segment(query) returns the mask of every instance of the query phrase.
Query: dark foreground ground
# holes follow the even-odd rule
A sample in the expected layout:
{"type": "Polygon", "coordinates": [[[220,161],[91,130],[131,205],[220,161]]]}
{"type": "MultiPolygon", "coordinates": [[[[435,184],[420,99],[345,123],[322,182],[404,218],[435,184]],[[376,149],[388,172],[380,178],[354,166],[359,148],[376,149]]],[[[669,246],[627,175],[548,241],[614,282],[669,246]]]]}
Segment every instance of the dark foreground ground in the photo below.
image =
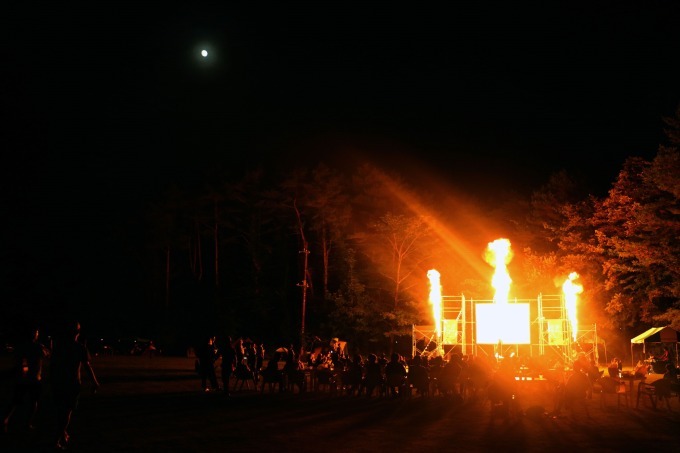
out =
{"type": "MultiPolygon", "coordinates": [[[[492,416],[490,405],[483,401],[457,402],[447,397],[373,398],[342,396],[310,392],[299,394],[261,392],[247,389],[229,396],[202,392],[192,358],[98,357],[93,361],[103,386],[96,395],[89,394],[88,384],[72,423],[70,451],[91,452],[320,452],[535,451],[676,451],[680,445],[680,404],[675,397],[670,413],[665,408],[653,410],[647,401],[635,410],[635,393],[629,407],[617,408],[616,396],[609,396],[602,408],[599,394],[587,401],[590,417],[581,412],[574,418],[565,414],[556,418],[548,415],[554,409],[552,395],[535,383],[519,392],[519,411],[514,421],[492,416]]],[[[0,452],[51,451],[52,413],[50,394],[46,390],[35,432],[18,425],[25,412],[20,411],[7,434],[0,434],[0,452]]],[[[3,379],[0,383],[0,401],[6,405],[11,389],[11,380],[3,379]]],[[[0,361],[4,373],[7,361],[0,361]]]]}

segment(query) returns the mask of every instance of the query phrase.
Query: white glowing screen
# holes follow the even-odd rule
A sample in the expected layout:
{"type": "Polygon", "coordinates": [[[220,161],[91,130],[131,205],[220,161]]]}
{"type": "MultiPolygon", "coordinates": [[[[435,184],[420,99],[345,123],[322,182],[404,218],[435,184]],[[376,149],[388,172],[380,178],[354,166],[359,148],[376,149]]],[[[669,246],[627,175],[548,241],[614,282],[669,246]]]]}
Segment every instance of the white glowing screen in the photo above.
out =
{"type": "Polygon", "coordinates": [[[476,317],[476,342],[479,344],[496,344],[500,341],[504,344],[530,344],[530,315],[529,304],[525,303],[507,304],[485,303],[475,303],[476,317]]]}

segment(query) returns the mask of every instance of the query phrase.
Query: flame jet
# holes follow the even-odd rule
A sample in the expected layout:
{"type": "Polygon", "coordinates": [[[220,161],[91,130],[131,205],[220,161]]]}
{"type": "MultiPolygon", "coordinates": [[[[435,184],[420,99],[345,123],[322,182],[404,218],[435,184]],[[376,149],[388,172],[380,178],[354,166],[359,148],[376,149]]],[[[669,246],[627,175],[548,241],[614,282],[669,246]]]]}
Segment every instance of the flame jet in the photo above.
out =
{"type": "Polygon", "coordinates": [[[442,300],[440,278],[440,274],[436,269],[432,269],[427,272],[427,276],[430,282],[430,286],[429,301],[432,306],[435,329],[438,338],[440,338],[442,333],[441,321],[442,311],[442,300]]]}
{"type": "Polygon", "coordinates": [[[485,258],[488,263],[495,267],[495,271],[492,280],[492,286],[496,291],[494,297],[494,302],[500,304],[507,304],[510,288],[512,282],[506,265],[511,261],[512,257],[510,246],[510,240],[502,238],[489,243],[487,248],[487,252],[485,258]]]}
{"type": "Polygon", "coordinates": [[[577,311],[577,295],[583,292],[583,286],[574,282],[579,276],[577,272],[572,272],[565,281],[562,286],[563,291],[565,298],[565,304],[568,318],[570,322],[572,330],[572,337],[575,342],[577,339],[578,328],[577,311]]]}

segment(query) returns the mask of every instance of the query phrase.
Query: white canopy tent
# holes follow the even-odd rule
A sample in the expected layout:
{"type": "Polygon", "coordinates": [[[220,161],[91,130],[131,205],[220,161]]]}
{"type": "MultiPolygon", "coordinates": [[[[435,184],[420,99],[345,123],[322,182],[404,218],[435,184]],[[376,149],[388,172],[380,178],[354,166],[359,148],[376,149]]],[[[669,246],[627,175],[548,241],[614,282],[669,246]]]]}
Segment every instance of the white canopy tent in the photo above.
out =
{"type": "Polygon", "coordinates": [[[646,344],[663,343],[672,343],[674,347],[674,353],[675,363],[678,364],[678,344],[680,341],[680,332],[677,331],[669,326],[665,326],[663,327],[658,327],[652,328],[631,339],[631,359],[633,363],[633,367],[635,366],[635,362],[633,352],[633,345],[638,344],[642,344],[643,349],[643,353],[646,353],[646,344]]]}

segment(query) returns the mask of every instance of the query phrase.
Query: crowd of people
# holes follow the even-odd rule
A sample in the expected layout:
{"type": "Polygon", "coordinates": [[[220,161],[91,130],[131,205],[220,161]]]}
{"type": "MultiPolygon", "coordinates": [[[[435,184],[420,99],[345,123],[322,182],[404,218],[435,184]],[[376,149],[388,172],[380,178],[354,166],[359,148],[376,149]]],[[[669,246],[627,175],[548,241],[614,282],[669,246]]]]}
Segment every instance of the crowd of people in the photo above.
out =
{"type": "MultiPolygon", "coordinates": [[[[503,358],[453,353],[445,355],[430,353],[405,356],[395,352],[390,354],[349,354],[344,344],[334,339],[330,344],[317,341],[297,352],[293,345],[268,351],[263,344],[241,338],[206,336],[195,344],[196,367],[202,392],[219,392],[228,395],[252,386],[252,390],[286,392],[327,391],[333,393],[367,398],[441,395],[460,401],[481,397],[507,415],[512,413],[515,402],[517,380],[529,369],[536,375],[547,374],[549,365],[513,356],[503,358]]],[[[59,449],[66,449],[70,439],[68,429],[82,389],[82,371],[88,376],[94,392],[99,386],[87,347],[79,341],[80,323],[73,322],[55,336],[48,346],[40,342],[38,328],[30,328],[24,341],[16,346],[14,371],[15,383],[13,394],[2,415],[3,431],[8,431],[17,408],[27,399],[29,407],[26,427],[34,430],[34,419],[43,390],[43,361],[49,358],[49,383],[54,406],[54,446],[59,449]]],[[[573,410],[587,398],[592,397],[594,386],[604,375],[593,359],[580,352],[568,367],[559,364],[550,368],[562,368],[566,371],[554,379],[555,413],[563,409],[573,410]]],[[[670,379],[677,386],[678,370],[670,361],[664,379],[670,379]]],[[[615,358],[609,366],[611,377],[620,376],[621,362],[615,358]]],[[[650,370],[646,367],[636,371],[646,375],[650,370]]]]}
{"type": "MultiPolygon", "coordinates": [[[[580,352],[568,363],[549,364],[513,356],[501,358],[452,353],[445,356],[437,354],[415,354],[407,357],[397,353],[387,354],[349,354],[335,342],[328,346],[316,344],[297,353],[292,345],[288,348],[279,348],[271,352],[249,340],[225,338],[222,347],[216,338],[212,337],[205,340],[206,347],[197,354],[203,390],[230,392],[243,390],[244,384],[263,392],[268,388],[282,392],[327,391],[338,394],[371,397],[389,397],[442,395],[461,401],[480,396],[510,417],[516,401],[517,380],[530,369],[534,377],[546,375],[554,404],[550,415],[559,417],[563,410],[573,414],[581,409],[588,416],[586,400],[591,399],[596,390],[599,394],[602,378],[609,378],[592,357],[580,352]],[[221,385],[219,387],[216,370],[221,369],[221,385]]],[[[608,366],[610,377],[619,378],[622,362],[616,357],[608,366]]],[[[673,364],[664,377],[668,379],[678,371],[673,364]]],[[[644,374],[643,379],[649,372],[649,368],[635,370],[644,374]]]]}
{"type": "Polygon", "coordinates": [[[194,348],[196,359],[196,370],[200,376],[201,390],[205,392],[221,392],[228,395],[235,391],[243,390],[244,385],[262,392],[268,388],[280,391],[313,391],[324,390],[364,397],[385,396],[396,398],[407,394],[425,396],[435,393],[460,398],[474,396],[477,390],[485,387],[494,375],[494,362],[474,355],[453,354],[449,357],[433,354],[405,356],[398,353],[386,354],[349,354],[336,340],[327,345],[318,343],[310,345],[309,350],[298,351],[292,346],[280,347],[273,351],[266,351],[264,345],[246,339],[227,337],[221,340],[213,335],[201,340],[194,348]]]}

